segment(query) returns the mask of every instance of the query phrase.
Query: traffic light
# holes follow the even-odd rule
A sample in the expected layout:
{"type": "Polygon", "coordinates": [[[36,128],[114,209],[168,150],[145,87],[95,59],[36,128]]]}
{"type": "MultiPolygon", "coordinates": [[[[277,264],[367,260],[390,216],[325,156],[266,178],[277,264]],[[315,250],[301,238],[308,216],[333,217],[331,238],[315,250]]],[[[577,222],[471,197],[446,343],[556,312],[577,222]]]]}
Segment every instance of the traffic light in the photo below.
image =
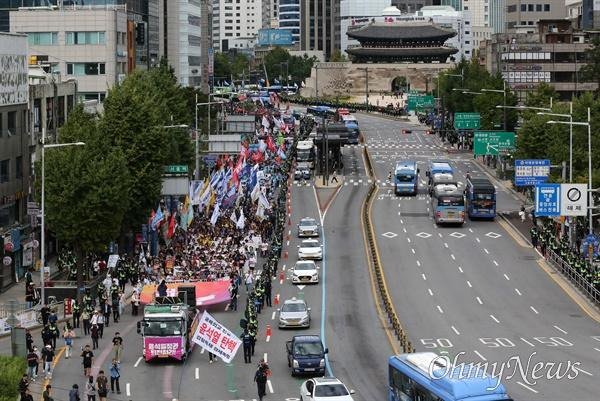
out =
{"type": "Polygon", "coordinates": [[[144,45],[145,43],[145,23],[141,22],[140,22],[136,24],[136,44],[140,45],[144,45]]]}

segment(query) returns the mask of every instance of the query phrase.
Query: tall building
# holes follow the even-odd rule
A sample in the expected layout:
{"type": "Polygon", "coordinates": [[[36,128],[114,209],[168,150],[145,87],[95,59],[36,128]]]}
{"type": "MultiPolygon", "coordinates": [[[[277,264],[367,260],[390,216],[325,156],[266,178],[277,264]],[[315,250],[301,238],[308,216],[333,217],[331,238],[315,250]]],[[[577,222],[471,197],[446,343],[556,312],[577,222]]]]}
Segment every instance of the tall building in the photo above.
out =
{"type": "Polygon", "coordinates": [[[383,10],[391,6],[391,0],[373,0],[369,1],[359,0],[341,0],[340,7],[340,11],[341,23],[340,27],[341,31],[341,39],[340,44],[342,54],[351,45],[358,46],[358,41],[350,39],[347,35],[348,30],[357,25],[369,23],[374,18],[380,18],[383,10]]]}
{"type": "Polygon", "coordinates": [[[279,17],[279,28],[291,31],[294,43],[300,43],[301,21],[300,4],[302,0],[279,0],[278,19],[279,17]]]}
{"type": "Polygon", "coordinates": [[[445,6],[451,6],[454,10],[461,11],[463,10],[463,1],[464,1],[464,5],[468,11],[468,6],[469,0],[444,0],[440,0],[440,5],[445,6]]]}
{"type": "Polygon", "coordinates": [[[494,33],[493,23],[490,15],[494,12],[499,12],[499,10],[494,11],[494,8],[500,8],[501,6],[498,2],[505,0],[463,0],[463,7],[464,11],[469,11],[471,16],[471,30],[473,46],[473,49],[477,50],[479,48],[480,42],[490,38],[492,33],[494,33]]]}
{"type": "Polygon", "coordinates": [[[203,58],[203,44],[205,49],[210,43],[206,40],[208,33],[207,24],[203,24],[203,7],[208,10],[208,0],[197,0],[193,1],[183,0],[162,0],[163,12],[160,19],[162,21],[160,35],[164,38],[161,47],[161,53],[165,54],[174,71],[179,83],[183,86],[202,87],[203,66],[207,59],[207,55],[203,58]]]}
{"type": "Polygon", "coordinates": [[[232,0],[213,0],[212,16],[213,20],[213,46],[215,50],[225,52],[231,48],[230,41],[235,38],[246,38],[258,36],[258,30],[263,27],[263,0],[236,0],[235,4],[232,0]]]}
{"type": "Polygon", "coordinates": [[[440,5],[440,0],[392,0],[391,5],[397,7],[402,13],[407,14],[412,14],[419,10],[425,6],[436,5],[440,5]]]}
{"type": "Polygon", "coordinates": [[[330,58],[332,53],[336,50],[340,50],[341,35],[340,32],[340,0],[301,0],[301,7],[300,50],[313,51],[323,51],[327,60],[330,58]]]}
{"type": "Polygon", "coordinates": [[[445,43],[446,46],[455,48],[459,51],[452,56],[455,60],[459,60],[463,58],[470,59],[473,54],[473,38],[471,24],[471,15],[469,10],[459,11],[450,6],[427,6],[422,8],[415,15],[431,20],[440,27],[455,31],[456,35],[448,39],[445,43]]]}
{"type": "Polygon", "coordinates": [[[538,20],[559,19],[563,19],[567,17],[566,11],[565,0],[506,0],[506,32],[516,32],[531,33],[536,32],[538,20]]]}
{"type": "Polygon", "coordinates": [[[506,24],[507,16],[506,9],[508,0],[488,0],[493,3],[493,6],[490,5],[489,12],[489,25],[493,30],[494,33],[501,33],[506,31],[506,24]]]}
{"type": "Polygon", "coordinates": [[[16,11],[10,11],[10,31],[16,33],[24,33],[28,35],[29,51],[30,60],[47,65],[49,70],[68,79],[72,78],[77,80],[79,100],[94,100],[103,101],[108,89],[125,78],[127,72],[135,68],[135,27],[133,22],[127,20],[126,5],[114,5],[100,7],[74,6],[53,8],[20,9],[16,11]]]}
{"type": "Polygon", "coordinates": [[[261,28],[278,28],[278,24],[279,20],[278,16],[279,10],[279,5],[281,2],[281,0],[262,0],[262,24],[261,28]]]}
{"type": "Polygon", "coordinates": [[[591,30],[595,30],[600,29],[600,2],[592,0],[565,0],[565,5],[567,9],[567,18],[574,20],[577,20],[577,26],[582,29],[591,30]]]}

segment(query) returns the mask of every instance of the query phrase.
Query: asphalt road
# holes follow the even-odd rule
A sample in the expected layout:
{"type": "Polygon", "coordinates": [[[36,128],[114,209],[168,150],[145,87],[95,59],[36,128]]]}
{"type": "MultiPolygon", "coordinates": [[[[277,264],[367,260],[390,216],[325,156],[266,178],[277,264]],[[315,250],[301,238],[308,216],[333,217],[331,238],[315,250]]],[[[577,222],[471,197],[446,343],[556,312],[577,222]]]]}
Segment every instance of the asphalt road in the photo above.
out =
{"type": "MultiPolygon", "coordinates": [[[[462,227],[437,227],[431,218],[430,202],[425,189],[426,161],[439,158],[450,159],[461,182],[468,170],[472,176],[483,175],[470,154],[448,154],[434,136],[425,134],[418,125],[361,115],[358,120],[366,138],[380,188],[372,209],[372,218],[389,289],[400,319],[417,351],[432,351],[454,357],[458,355],[458,362],[489,362],[491,371],[493,362],[507,363],[511,357],[519,357],[527,374],[517,374],[507,379],[514,370],[515,362],[505,370],[502,379],[512,397],[519,400],[561,401],[565,400],[592,401],[597,399],[600,388],[600,342],[600,325],[585,314],[538,265],[539,255],[530,248],[520,247],[499,222],[467,220],[462,227]],[[419,162],[421,173],[420,194],[414,197],[396,197],[390,184],[385,182],[396,161],[409,158],[419,162]],[[558,380],[545,378],[534,380],[531,374],[532,366],[541,361],[562,363],[562,368],[567,370],[567,364],[578,362],[575,378],[558,380]],[[403,126],[417,129],[411,134],[401,134],[403,126]]],[[[498,210],[518,210],[519,202],[512,194],[498,187],[498,210]]]]}

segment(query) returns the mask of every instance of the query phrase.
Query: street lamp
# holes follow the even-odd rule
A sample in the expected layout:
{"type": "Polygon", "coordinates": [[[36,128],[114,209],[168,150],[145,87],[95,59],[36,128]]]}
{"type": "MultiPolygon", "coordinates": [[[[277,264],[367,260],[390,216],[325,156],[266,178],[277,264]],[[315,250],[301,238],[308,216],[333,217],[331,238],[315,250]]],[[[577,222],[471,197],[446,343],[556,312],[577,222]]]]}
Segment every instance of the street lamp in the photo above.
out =
{"type": "Polygon", "coordinates": [[[169,125],[159,126],[156,128],[162,128],[166,129],[175,128],[180,128],[185,129],[183,128],[188,128],[188,125],[186,124],[178,124],[176,125],[169,125]]]}
{"type": "Polygon", "coordinates": [[[592,221],[594,205],[593,204],[592,172],[592,157],[591,134],[591,112],[589,106],[587,109],[587,122],[573,122],[571,117],[571,121],[555,121],[553,120],[547,121],[547,124],[563,124],[573,126],[587,126],[588,134],[588,199],[589,221],[589,234],[592,235],[593,233],[593,226],[592,221]]]}
{"type": "Polygon", "coordinates": [[[198,103],[198,96],[196,93],[195,100],[195,131],[196,129],[195,136],[195,172],[194,176],[195,180],[200,180],[200,164],[199,141],[198,118],[198,107],[207,105],[209,106],[208,123],[209,124],[208,129],[208,133],[210,136],[210,104],[223,104],[223,101],[214,102],[210,102],[210,96],[213,94],[209,94],[209,102],[198,103]]]}
{"type": "MultiPolygon", "coordinates": [[[[503,105],[506,106],[507,104],[506,80],[503,80],[503,88],[502,90],[496,89],[481,89],[481,92],[489,92],[502,93],[503,95],[503,105]]],[[[507,128],[507,117],[506,108],[504,108],[504,129],[506,132],[507,128]]]]}
{"type": "MultiPolygon", "coordinates": [[[[551,108],[533,107],[520,105],[518,106],[511,106],[497,105],[496,108],[500,109],[504,109],[504,108],[508,109],[525,110],[534,110],[549,111],[553,110],[551,108]]],[[[547,114],[545,113],[537,113],[540,114],[547,114]]]]}
{"type": "Polygon", "coordinates": [[[41,253],[40,257],[41,265],[40,271],[41,303],[45,304],[45,282],[44,278],[45,266],[45,149],[73,146],[85,146],[84,142],[65,143],[49,144],[45,144],[45,129],[42,133],[41,160],[41,253]]]}
{"type": "Polygon", "coordinates": [[[572,183],[572,168],[573,146],[572,148],[573,142],[573,126],[572,121],[573,123],[572,110],[572,102],[570,102],[570,110],[569,114],[552,113],[544,112],[539,112],[536,114],[541,115],[569,118],[569,133],[570,137],[569,142],[569,151],[570,149],[569,158],[569,182],[572,183]]]}

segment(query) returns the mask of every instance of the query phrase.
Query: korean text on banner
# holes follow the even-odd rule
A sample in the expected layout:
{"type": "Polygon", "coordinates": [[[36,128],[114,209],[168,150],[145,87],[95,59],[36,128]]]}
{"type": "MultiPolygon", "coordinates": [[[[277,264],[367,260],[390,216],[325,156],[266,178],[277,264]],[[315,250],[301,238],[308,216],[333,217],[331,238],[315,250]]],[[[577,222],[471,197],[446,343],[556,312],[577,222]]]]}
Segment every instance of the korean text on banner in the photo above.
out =
{"type": "Polygon", "coordinates": [[[156,357],[161,358],[166,358],[170,357],[179,360],[183,360],[183,341],[182,337],[173,336],[169,337],[144,337],[144,354],[146,361],[156,357]]]}
{"type": "Polygon", "coordinates": [[[211,316],[208,312],[204,311],[200,320],[196,331],[192,340],[207,351],[221,358],[224,362],[228,363],[232,361],[238,349],[241,344],[241,340],[211,316]]]}

